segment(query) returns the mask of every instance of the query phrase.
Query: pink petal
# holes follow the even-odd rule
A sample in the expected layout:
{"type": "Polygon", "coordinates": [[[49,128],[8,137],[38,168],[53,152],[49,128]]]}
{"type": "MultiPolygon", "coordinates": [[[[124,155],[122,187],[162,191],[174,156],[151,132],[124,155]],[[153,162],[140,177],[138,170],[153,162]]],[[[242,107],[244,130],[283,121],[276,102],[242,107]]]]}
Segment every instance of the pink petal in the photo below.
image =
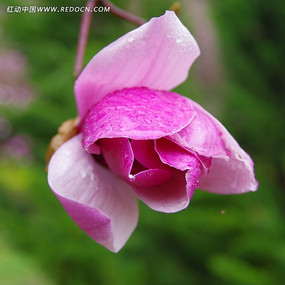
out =
{"type": "Polygon", "coordinates": [[[201,173],[201,169],[200,171],[201,166],[199,162],[195,156],[186,150],[180,147],[173,142],[167,139],[163,138],[162,139],[156,140],[155,143],[155,149],[157,152],[162,162],[170,166],[183,171],[186,170],[194,170],[192,171],[197,172],[201,173]]]}
{"type": "Polygon", "coordinates": [[[147,169],[149,170],[142,171],[134,175],[130,175],[130,185],[132,186],[134,185],[144,187],[149,187],[158,185],[163,183],[169,180],[171,176],[172,176],[170,171],[162,169],[147,169]]]}
{"type": "Polygon", "coordinates": [[[77,135],[68,141],[59,148],[53,156],[50,162],[48,172],[48,178],[49,184],[67,212],[78,225],[83,230],[92,238],[99,243],[110,250],[116,252],[120,250],[130,236],[137,224],[138,214],[137,202],[130,187],[116,176],[108,170],[96,163],[93,157],[84,150],[81,145],[82,135],[77,135]]]}
{"type": "Polygon", "coordinates": [[[185,176],[185,172],[180,171],[172,169],[172,176],[169,180],[162,184],[156,186],[148,187],[141,187],[132,185],[137,197],[141,200],[147,205],[154,210],[162,212],[170,213],[179,211],[187,207],[193,194],[195,188],[192,184],[193,182],[191,178],[186,182],[185,176]],[[186,184],[189,182],[189,185],[186,184]]]}
{"type": "Polygon", "coordinates": [[[162,169],[168,167],[163,164],[154,148],[154,142],[151,140],[132,140],[131,144],[133,152],[134,152],[135,159],[140,163],[147,168],[158,168],[162,169]]]}
{"type": "Polygon", "coordinates": [[[186,172],[185,179],[186,177],[187,187],[188,194],[191,198],[193,194],[195,189],[199,186],[199,180],[201,173],[201,172],[200,168],[196,167],[197,168],[190,169],[186,172]]]}
{"type": "Polygon", "coordinates": [[[215,118],[207,112],[199,105],[193,102],[195,109],[203,113],[214,123],[216,128],[220,134],[227,150],[230,154],[230,158],[225,158],[221,157],[213,158],[211,166],[208,174],[201,176],[200,181],[200,188],[211,192],[223,194],[236,194],[251,191],[256,191],[259,183],[255,180],[253,163],[249,155],[244,151],[221,123],[215,118]]]}
{"type": "Polygon", "coordinates": [[[115,138],[111,139],[105,139],[99,140],[102,148],[102,152],[105,160],[110,169],[116,174],[124,179],[128,179],[130,173],[133,165],[134,157],[129,140],[126,138],[115,138]]]}
{"type": "Polygon", "coordinates": [[[94,143],[95,144],[90,145],[88,149],[88,152],[92,154],[97,154],[98,156],[101,152],[101,150],[99,146],[94,143]]]}
{"type": "MultiPolygon", "coordinates": [[[[138,167],[136,174],[132,175],[131,172],[134,160],[133,152],[129,140],[125,138],[115,138],[111,139],[101,139],[100,143],[105,161],[109,167],[113,172],[121,177],[125,180],[130,182],[130,185],[134,185],[146,187],[157,185],[162,183],[168,180],[171,176],[171,172],[166,170],[160,169],[149,169],[145,170],[140,167],[138,167]]],[[[163,166],[162,162],[159,164],[163,166]]]]}
{"type": "MultiPolygon", "coordinates": [[[[202,107],[199,108],[195,108],[196,114],[190,124],[180,131],[170,137],[170,139],[182,146],[192,151],[196,152],[200,155],[210,157],[218,157],[228,159],[228,153],[223,141],[221,137],[221,131],[217,127],[214,121],[210,118],[202,107]]],[[[191,101],[194,106],[195,102],[191,101]]]]}
{"type": "Polygon", "coordinates": [[[120,89],[138,86],[143,86],[154,89],[169,90],[177,86],[184,81],[187,77],[189,69],[194,61],[200,54],[199,48],[194,38],[186,28],[172,11],[167,11],[164,15],[158,18],[153,18],[147,23],[123,36],[96,54],[80,75],[75,84],[75,94],[80,117],[83,118],[91,106],[100,100],[106,95],[120,89]]]}
{"type": "Polygon", "coordinates": [[[176,133],[178,132],[191,122],[195,114],[192,107],[190,100],[178,94],[165,91],[154,90],[142,88],[135,88],[125,89],[112,93],[105,97],[93,107],[86,118],[82,128],[83,132],[83,147],[87,149],[100,138],[114,138],[123,137],[138,140],[144,140],[155,139],[176,133]]]}

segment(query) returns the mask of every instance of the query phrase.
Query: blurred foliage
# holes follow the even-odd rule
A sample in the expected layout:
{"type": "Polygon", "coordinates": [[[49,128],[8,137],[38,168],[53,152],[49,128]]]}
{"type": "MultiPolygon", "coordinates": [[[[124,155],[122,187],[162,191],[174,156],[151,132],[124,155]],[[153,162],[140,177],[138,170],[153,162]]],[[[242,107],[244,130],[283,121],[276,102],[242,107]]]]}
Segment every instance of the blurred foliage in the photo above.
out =
{"type": "MultiPolygon", "coordinates": [[[[26,133],[34,139],[33,153],[35,157],[33,163],[28,166],[13,160],[1,163],[0,180],[0,246],[1,250],[0,265],[0,284],[66,284],[70,285],[105,284],[125,285],[130,284],[191,284],[276,285],[285,283],[284,196],[284,100],[285,82],[283,77],[285,38],[281,36],[284,30],[285,2],[281,0],[270,1],[222,0],[211,0],[209,4],[217,26],[224,64],[226,70],[223,93],[224,114],[219,118],[255,161],[256,175],[260,183],[259,192],[236,196],[222,196],[196,191],[188,209],[171,215],[154,212],[141,203],[139,225],[125,247],[117,254],[111,253],[95,243],[72,222],[48,187],[44,170],[44,156],[47,145],[62,121],[76,116],[76,108],[73,95],[73,78],[72,74],[80,17],[77,13],[2,14],[3,37],[7,40],[1,43],[7,48],[19,49],[28,57],[30,82],[36,90],[37,98],[25,112],[6,106],[1,106],[1,112],[11,121],[13,133],[26,133]]],[[[86,62],[104,46],[135,27],[109,14],[95,14],[86,56],[86,62]]],[[[136,1],[118,1],[113,2],[127,9],[139,10],[139,14],[147,19],[160,15],[171,5],[171,1],[136,1]]],[[[184,84],[177,90],[199,101],[199,86],[194,82],[184,84]]],[[[60,1],[60,6],[83,5],[85,1],[75,0],[60,1]]],[[[22,5],[21,1],[3,0],[0,4],[6,10],[6,5],[22,5]]],[[[58,1],[29,1],[41,5],[59,5],[58,1]]]]}
{"type": "Polygon", "coordinates": [[[34,285],[49,285],[53,283],[47,281],[47,277],[43,275],[43,274],[36,264],[36,260],[31,260],[31,258],[24,254],[20,252],[16,252],[10,248],[8,244],[1,239],[0,240],[0,247],[1,251],[0,260],[0,265],[1,263],[0,269],[1,283],[7,285],[23,285],[27,284],[34,285]]]}

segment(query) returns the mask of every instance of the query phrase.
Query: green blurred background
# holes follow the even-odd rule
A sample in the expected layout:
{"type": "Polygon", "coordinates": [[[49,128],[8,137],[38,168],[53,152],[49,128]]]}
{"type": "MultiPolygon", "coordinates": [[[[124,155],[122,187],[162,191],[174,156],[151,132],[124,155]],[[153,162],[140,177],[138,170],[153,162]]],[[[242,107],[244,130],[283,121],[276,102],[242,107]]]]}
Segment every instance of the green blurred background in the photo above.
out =
{"type": "MultiPolygon", "coordinates": [[[[235,0],[196,0],[182,1],[181,19],[198,41],[202,54],[191,70],[188,80],[175,90],[197,101],[216,116],[222,122],[254,160],[257,180],[260,184],[258,192],[232,196],[222,196],[196,190],[188,210],[170,215],[154,212],[140,202],[140,220],[137,228],[123,249],[117,254],[112,253],[97,244],[79,229],[63,209],[49,188],[46,179],[44,156],[48,144],[61,122],[77,115],[73,92],[73,67],[81,15],[77,13],[6,13],[7,5],[82,6],[85,0],[41,1],[1,0],[0,5],[0,219],[0,285],[42,285],[46,284],[67,285],[113,284],[120,285],[201,284],[266,285],[285,284],[285,263],[284,214],[285,210],[284,173],[285,166],[284,137],[284,99],[285,1],[235,0]]],[[[94,14],[85,63],[96,53],[106,45],[135,27],[109,13],[94,14]]],[[[129,0],[116,0],[115,4],[146,19],[163,14],[171,5],[173,1],[129,0]]]]}

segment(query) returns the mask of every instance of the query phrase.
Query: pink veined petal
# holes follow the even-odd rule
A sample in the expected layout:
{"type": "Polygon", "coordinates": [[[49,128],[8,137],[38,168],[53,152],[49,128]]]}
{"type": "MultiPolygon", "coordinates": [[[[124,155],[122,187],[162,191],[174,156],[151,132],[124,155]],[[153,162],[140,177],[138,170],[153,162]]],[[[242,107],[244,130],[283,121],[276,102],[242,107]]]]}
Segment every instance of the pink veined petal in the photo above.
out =
{"type": "Polygon", "coordinates": [[[173,134],[179,131],[189,124],[195,115],[190,100],[178,94],[166,91],[153,90],[143,87],[133,88],[120,90],[106,96],[101,101],[94,105],[85,120],[82,128],[83,136],[83,140],[82,144],[84,148],[88,150],[91,145],[99,139],[104,138],[114,138],[123,137],[138,140],[151,140],[173,134]]]}
{"type": "Polygon", "coordinates": [[[151,19],[149,22],[123,36],[103,49],[90,61],[77,80],[74,87],[76,100],[80,117],[83,118],[91,106],[99,101],[106,95],[120,89],[138,86],[143,86],[154,89],[165,90],[170,90],[177,86],[187,78],[188,72],[192,64],[199,55],[200,51],[195,39],[172,11],[167,11],[163,16],[151,19]]]}
{"type": "Polygon", "coordinates": [[[172,172],[172,177],[167,181],[159,185],[150,187],[141,187],[133,185],[132,186],[138,198],[144,202],[148,206],[154,210],[162,212],[169,213],[177,212],[187,207],[193,194],[196,184],[192,185],[193,181],[191,177],[190,179],[185,178],[185,172],[173,169],[172,172]]]}
{"type": "Polygon", "coordinates": [[[116,174],[124,179],[128,179],[130,173],[133,165],[134,157],[132,149],[129,140],[126,138],[115,138],[111,139],[101,139],[100,142],[102,148],[102,152],[105,160],[110,169],[116,174]]]}
{"type": "Polygon", "coordinates": [[[186,150],[180,147],[173,142],[167,139],[163,138],[162,139],[156,140],[155,143],[155,149],[159,156],[162,162],[170,166],[182,171],[191,169],[190,170],[195,172],[199,172],[198,178],[201,173],[201,169],[200,171],[201,166],[198,159],[192,154],[186,150]]]}
{"type": "Polygon", "coordinates": [[[140,163],[147,168],[158,168],[162,169],[165,168],[169,168],[164,164],[163,164],[154,148],[154,141],[150,140],[132,140],[131,143],[132,149],[134,153],[135,159],[140,163]]]}
{"type": "Polygon", "coordinates": [[[137,224],[138,212],[137,201],[130,187],[107,169],[97,164],[93,157],[84,150],[81,145],[82,136],[79,134],[68,141],[59,148],[52,157],[49,165],[48,174],[48,181],[50,186],[67,212],[78,225],[83,230],[92,238],[99,243],[110,250],[116,252],[120,250],[130,236],[137,224]]]}
{"type": "MultiPolygon", "coordinates": [[[[228,159],[229,154],[221,137],[221,132],[214,122],[211,117],[208,116],[204,109],[202,107],[198,108],[195,108],[196,114],[192,121],[184,128],[180,131],[170,136],[169,138],[180,145],[203,156],[210,157],[218,157],[228,159]]],[[[194,101],[190,100],[194,106],[196,106],[194,101]]]]}
{"type": "Polygon", "coordinates": [[[183,146],[178,144],[168,137],[162,138],[155,141],[155,149],[158,154],[160,158],[165,164],[170,165],[175,168],[182,170],[186,170],[193,166],[191,163],[199,165],[199,168],[201,168],[202,173],[207,173],[211,165],[212,158],[199,155],[195,152],[190,150],[183,146]]]}
{"type": "Polygon", "coordinates": [[[213,122],[220,133],[226,149],[230,154],[230,158],[228,159],[220,157],[213,158],[211,166],[208,174],[201,176],[199,188],[212,192],[222,194],[235,194],[244,193],[250,191],[256,191],[259,183],[255,180],[253,163],[250,157],[239,145],[222,124],[215,118],[196,103],[192,102],[196,109],[205,114],[213,122]]]}

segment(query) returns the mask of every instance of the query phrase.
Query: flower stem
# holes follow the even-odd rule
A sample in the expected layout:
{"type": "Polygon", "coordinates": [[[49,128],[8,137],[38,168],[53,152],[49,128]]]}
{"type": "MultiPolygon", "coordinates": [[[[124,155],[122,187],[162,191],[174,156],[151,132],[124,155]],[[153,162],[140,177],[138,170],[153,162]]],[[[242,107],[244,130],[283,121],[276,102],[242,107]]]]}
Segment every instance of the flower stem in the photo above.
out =
{"type": "MultiPolygon", "coordinates": [[[[90,29],[93,12],[84,12],[82,16],[81,21],[80,30],[78,40],[76,56],[74,70],[74,75],[76,79],[79,76],[83,68],[83,64],[85,52],[88,40],[89,31],[90,29]]],[[[96,7],[99,2],[106,7],[110,7],[110,12],[115,15],[127,21],[139,26],[145,23],[145,20],[141,18],[123,10],[107,0],[88,0],[85,6],[90,8],[90,11],[96,7]]]]}
{"type": "Polygon", "coordinates": [[[146,21],[143,19],[128,12],[114,5],[114,4],[107,0],[100,0],[101,4],[106,7],[110,7],[110,12],[115,15],[127,21],[139,26],[145,23],[146,21]]]}
{"type": "MultiPolygon", "coordinates": [[[[79,34],[77,48],[75,63],[74,70],[74,75],[76,79],[82,71],[85,52],[87,44],[90,27],[93,14],[93,12],[84,12],[81,19],[80,31],[79,34]]],[[[90,8],[92,11],[97,4],[98,0],[88,0],[85,6],[90,8]]]]}

